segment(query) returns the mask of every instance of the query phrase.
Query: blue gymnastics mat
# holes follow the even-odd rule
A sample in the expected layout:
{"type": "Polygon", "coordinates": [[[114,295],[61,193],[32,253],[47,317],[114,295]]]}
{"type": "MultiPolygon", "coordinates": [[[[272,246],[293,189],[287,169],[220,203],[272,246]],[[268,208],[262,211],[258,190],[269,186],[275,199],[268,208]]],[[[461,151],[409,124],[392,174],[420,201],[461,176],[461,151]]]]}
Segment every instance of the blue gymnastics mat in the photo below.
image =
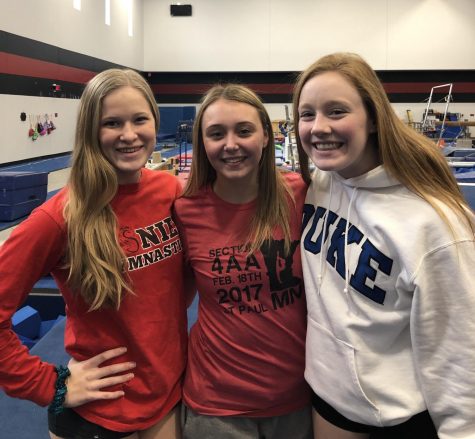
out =
{"type": "Polygon", "coordinates": [[[59,156],[51,157],[46,157],[36,160],[25,162],[0,165],[0,169],[4,171],[19,171],[42,172],[51,172],[70,167],[71,153],[67,153],[59,156]]]}
{"type": "MultiPolygon", "coordinates": [[[[0,231],[3,230],[10,228],[18,224],[28,217],[28,215],[25,216],[20,218],[18,218],[12,221],[4,222],[0,222],[0,231]]],[[[48,200],[50,198],[54,195],[60,190],[58,189],[53,191],[48,192],[46,199],[48,200]]]]}

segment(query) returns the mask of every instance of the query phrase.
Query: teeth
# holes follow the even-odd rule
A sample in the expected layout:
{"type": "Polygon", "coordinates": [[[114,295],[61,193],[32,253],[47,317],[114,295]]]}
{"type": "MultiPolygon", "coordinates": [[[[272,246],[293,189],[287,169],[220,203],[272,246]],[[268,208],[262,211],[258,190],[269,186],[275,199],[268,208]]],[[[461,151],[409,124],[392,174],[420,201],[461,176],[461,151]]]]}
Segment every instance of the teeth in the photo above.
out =
{"type": "Polygon", "coordinates": [[[137,151],[140,150],[140,147],[131,147],[127,148],[120,148],[119,151],[123,153],[132,153],[137,151]]]}
{"type": "Polygon", "coordinates": [[[238,163],[244,160],[244,158],[236,157],[238,158],[227,158],[222,160],[226,163],[232,163],[230,164],[238,163]]]}
{"type": "Polygon", "coordinates": [[[338,149],[343,144],[339,143],[317,143],[313,146],[318,150],[322,150],[326,151],[327,150],[331,150],[338,149]]]}

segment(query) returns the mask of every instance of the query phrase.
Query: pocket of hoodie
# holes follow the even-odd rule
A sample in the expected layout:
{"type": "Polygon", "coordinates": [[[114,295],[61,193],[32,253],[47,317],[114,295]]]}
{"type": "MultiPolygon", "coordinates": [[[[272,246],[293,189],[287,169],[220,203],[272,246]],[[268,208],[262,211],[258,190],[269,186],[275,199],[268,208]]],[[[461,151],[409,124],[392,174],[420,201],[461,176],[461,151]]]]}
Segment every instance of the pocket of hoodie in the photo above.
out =
{"type": "Polygon", "coordinates": [[[379,410],[365,394],[360,384],[356,370],[355,361],[355,350],[353,346],[337,338],[330,332],[309,317],[306,345],[306,365],[305,376],[315,393],[344,416],[353,421],[372,426],[381,426],[381,419],[379,410]]]}

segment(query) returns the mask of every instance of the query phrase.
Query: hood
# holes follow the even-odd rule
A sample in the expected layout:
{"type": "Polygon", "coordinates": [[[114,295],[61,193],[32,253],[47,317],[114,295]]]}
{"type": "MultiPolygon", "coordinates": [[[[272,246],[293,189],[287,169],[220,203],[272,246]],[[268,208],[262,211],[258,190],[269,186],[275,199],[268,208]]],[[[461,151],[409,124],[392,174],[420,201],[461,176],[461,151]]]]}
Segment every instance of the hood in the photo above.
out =
{"type": "Polygon", "coordinates": [[[338,174],[336,172],[332,172],[332,178],[338,181],[342,184],[349,187],[358,188],[373,188],[373,189],[390,187],[393,186],[400,185],[400,182],[395,178],[389,175],[382,164],[379,166],[360,176],[352,178],[346,179],[342,177],[338,174]]]}

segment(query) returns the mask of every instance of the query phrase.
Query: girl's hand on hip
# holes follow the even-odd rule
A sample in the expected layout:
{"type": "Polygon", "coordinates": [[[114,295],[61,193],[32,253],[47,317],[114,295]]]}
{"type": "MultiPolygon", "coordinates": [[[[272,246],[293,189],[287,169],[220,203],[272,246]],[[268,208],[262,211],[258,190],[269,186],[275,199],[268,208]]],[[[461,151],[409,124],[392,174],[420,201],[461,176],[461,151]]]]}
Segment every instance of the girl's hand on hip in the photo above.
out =
{"type": "Polygon", "coordinates": [[[134,368],[135,362],[124,362],[102,367],[99,366],[106,361],[124,354],[128,350],[124,347],[120,347],[103,352],[87,360],[79,362],[73,359],[69,361],[68,366],[71,374],[66,381],[67,391],[64,403],[64,407],[76,407],[95,400],[108,400],[120,398],[124,395],[124,391],[120,390],[112,391],[103,391],[102,389],[111,386],[124,383],[130,380],[134,377],[134,373],[129,373],[119,374],[134,368]]]}

